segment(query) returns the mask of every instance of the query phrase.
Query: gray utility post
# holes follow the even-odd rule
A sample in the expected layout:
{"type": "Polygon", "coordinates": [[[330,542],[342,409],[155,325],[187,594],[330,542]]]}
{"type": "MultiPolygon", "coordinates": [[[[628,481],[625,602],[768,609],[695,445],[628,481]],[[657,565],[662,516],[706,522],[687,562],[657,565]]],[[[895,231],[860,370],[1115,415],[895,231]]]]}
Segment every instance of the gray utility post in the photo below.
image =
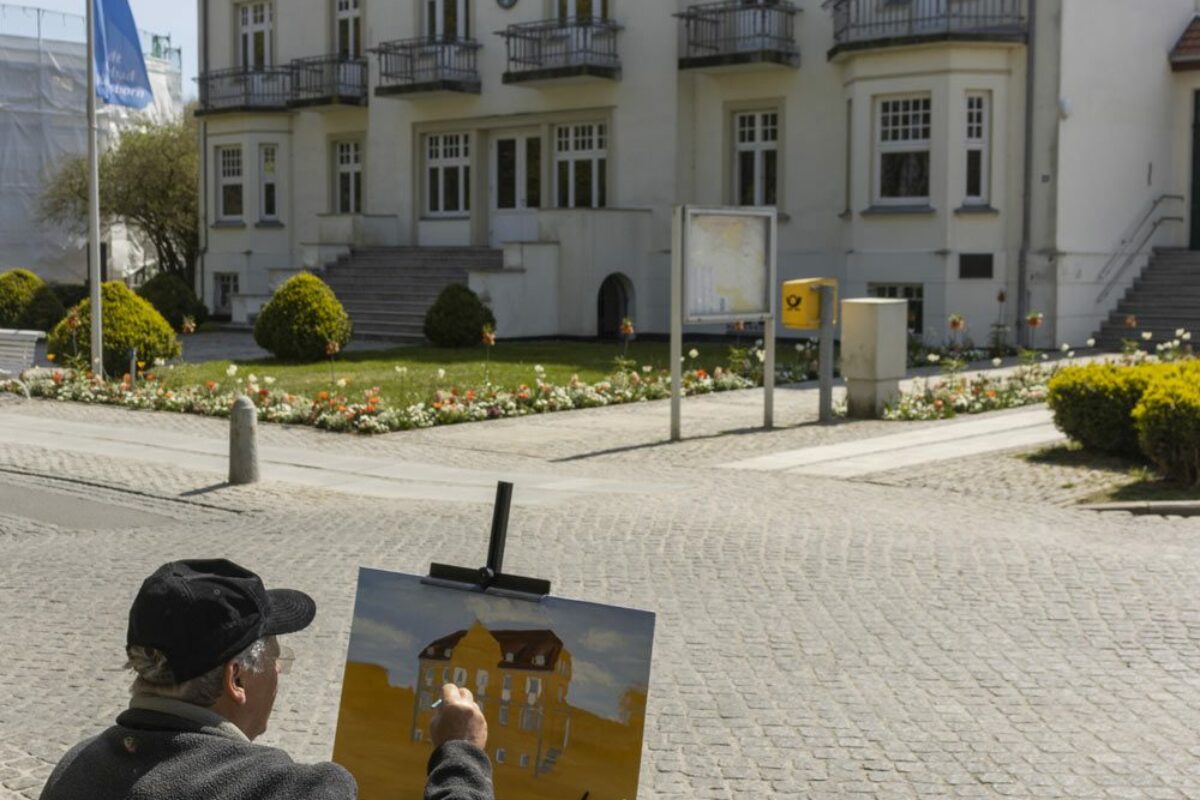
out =
{"type": "Polygon", "coordinates": [[[819,388],[819,422],[826,424],[831,423],[833,419],[834,342],[835,287],[829,286],[820,286],[820,293],[819,388]]]}
{"type": "Polygon", "coordinates": [[[257,447],[257,411],[253,401],[245,396],[237,398],[231,411],[229,483],[234,486],[259,482],[259,473],[257,447]]]}

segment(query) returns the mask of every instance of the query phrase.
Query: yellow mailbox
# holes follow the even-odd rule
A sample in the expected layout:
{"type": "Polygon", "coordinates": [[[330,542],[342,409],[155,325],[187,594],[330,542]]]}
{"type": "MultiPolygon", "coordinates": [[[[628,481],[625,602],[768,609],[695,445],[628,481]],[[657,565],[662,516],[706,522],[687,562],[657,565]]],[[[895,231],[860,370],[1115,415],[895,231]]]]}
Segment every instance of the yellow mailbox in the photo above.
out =
{"type": "Polygon", "coordinates": [[[783,282],[782,291],[782,322],[784,327],[792,329],[815,330],[820,328],[821,310],[821,287],[828,286],[833,288],[833,308],[832,321],[837,324],[837,279],[816,278],[783,282]]]}

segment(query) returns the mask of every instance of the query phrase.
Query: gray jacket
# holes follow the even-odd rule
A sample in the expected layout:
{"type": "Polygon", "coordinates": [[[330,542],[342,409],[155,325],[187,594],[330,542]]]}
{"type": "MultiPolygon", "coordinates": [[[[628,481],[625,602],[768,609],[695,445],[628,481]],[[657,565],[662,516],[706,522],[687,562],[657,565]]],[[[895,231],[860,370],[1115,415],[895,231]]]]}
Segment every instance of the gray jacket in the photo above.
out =
{"type": "MultiPolygon", "coordinates": [[[[333,763],[297,764],[283,750],[251,743],[233,725],[194,707],[184,712],[171,702],[141,703],[121,714],[113,727],[73,748],[58,764],[43,789],[41,800],[234,800],[354,800],[358,792],[353,777],[342,767],[333,763]]],[[[434,752],[429,762],[425,800],[494,800],[490,764],[485,754],[465,742],[449,742],[434,752]]]]}

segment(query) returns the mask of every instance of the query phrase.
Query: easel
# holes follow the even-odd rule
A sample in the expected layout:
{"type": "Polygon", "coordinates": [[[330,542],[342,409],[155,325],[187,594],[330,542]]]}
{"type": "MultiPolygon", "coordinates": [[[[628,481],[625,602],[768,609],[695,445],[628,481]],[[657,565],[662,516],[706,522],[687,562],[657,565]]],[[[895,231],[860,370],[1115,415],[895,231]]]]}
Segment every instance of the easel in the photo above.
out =
{"type": "Polygon", "coordinates": [[[550,581],[507,574],[502,570],[513,491],[513,483],[501,482],[498,485],[486,566],[475,569],[435,563],[431,563],[429,576],[422,581],[426,584],[468,591],[474,591],[536,602],[540,602],[550,591],[550,581]]]}

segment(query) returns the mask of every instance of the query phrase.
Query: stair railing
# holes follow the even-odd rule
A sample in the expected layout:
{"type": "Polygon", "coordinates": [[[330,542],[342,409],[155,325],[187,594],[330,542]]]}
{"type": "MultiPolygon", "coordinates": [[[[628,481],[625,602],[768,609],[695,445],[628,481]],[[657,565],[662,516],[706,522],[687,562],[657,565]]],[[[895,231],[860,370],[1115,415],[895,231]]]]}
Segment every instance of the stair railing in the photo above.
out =
{"type": "Polygon", "coordinates": [[[1153,220],[1155,214],[1164,203],[1171,201],[1185,202],[1185,198],[1181,195],[1163,194],[1154,200],[1147,211],[1139,218],[1122,238],[1116,249],[1109,257],[1098,276],[1098,281],[1107,281],[1096,301],[1098,305],[1104,303],[1117,286],[1128,269],[1147,250],[1159,227],[1169,222],[1184,222],[1184,217],[1164,214],[1153,220]],[[1127,250],[1126,245],[1137,239],[1137,246],[1127,250]]]}

